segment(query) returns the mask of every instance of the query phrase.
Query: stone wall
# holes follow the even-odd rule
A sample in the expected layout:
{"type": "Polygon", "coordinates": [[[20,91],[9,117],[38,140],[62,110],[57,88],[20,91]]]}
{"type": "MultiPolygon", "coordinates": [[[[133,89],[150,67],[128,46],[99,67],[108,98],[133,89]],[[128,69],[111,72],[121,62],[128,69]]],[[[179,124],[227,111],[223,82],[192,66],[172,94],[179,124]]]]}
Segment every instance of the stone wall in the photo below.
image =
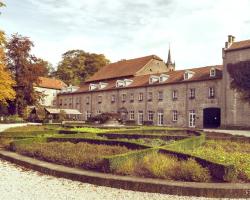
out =
{"type": "Polygon", "coordinates": [[[221,106],[221,79],[214,79],[216,80],[211,80],[195,82],[190,82],[175,84],[151,85],[147,87],[133,88],[121,88],[112,90],[100,91],[94,91],[86,93],[76,94],[70,94],[59,95],[58,102],[62,101],[63,103],[67,99],[67,105],[61,104],[57,105],[62,108],[72,108],[80,110],[83,113],[82,120],[86,120],[86,113],[87,111],[92,113],[92,115],[97,115],[98,111],[103,112],[116,112],[120,109],[125,108],[128,112],[127,120],[131,119],[129,115],[130,111],[134,111],[135,115],[135,122],[138,123],[138,113],[143,111],[144,117],[144,121],[148,121],[148,111],[153,111],[154,116],[153,123],[158,126],[158,113],[163,112],[163,125],[179,127],[188,127],[189,111],[194,110],[196,114],[196,127],[200,128],[203,127],[203,108],[213,107],[220,108],[221,106]],[[211,99],[208,98],[208,93],[209,87],[215,87],[215,98],[211,99]],[[189,93],[191,88],[195,88],[196,92],[195,99],[189,99],[189,93]],[[178,113],[178,120],[173,122],[173,112],[175,109],[178,113]],[[173,90],[176,90],[178,94],[176,100],[173,100],[172,95],[173,90]],[[153,96],[151,101],[148,100],[148,95],[151,91],[153,96]],[[163,99],[159,101],[159,92],[163,92],[163,99]],[[143,101],[138,100],[141,92],[143,95],[143,101]],[[115,102],[110,102],[113,94],[115,97],[115,102]],[[131,101],[131,94],[135,95],[132,103],[131,101]],[[122,98],[123,95],[127,95],[125,99],[122,98]],[[73,102],[69,104],[71,97],[73,102]],[[87,103],[87,98],[89,98],[89,103],[87,103]],[[101,95],[101,103],[99,100],[101,95]]]}

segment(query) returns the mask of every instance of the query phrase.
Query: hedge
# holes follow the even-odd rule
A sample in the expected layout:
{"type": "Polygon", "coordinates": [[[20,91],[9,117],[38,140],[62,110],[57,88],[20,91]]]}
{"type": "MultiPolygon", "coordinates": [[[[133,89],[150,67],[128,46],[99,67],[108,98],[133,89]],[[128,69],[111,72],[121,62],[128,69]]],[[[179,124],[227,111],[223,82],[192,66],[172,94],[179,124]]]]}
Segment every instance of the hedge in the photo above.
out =
{"type": "Polygon", "coordinates": [[[19,131],[11,132],[2,132],[0,135],[1,136],[6,136],[15,138],[16,137],[24,137],[29,136],[34,137],[40,135],[38,136],[42,135],[40,136],[51,134],[49,135],[53,134],[57,134],[59,132],[56,130],[48,130],[44,131],[29,131],[23,132],[19,131]]]}
{"type": "Polygon", "coordinates": [[[144,149],[151,148],[151,146],[140,144],[134,142],[130,142],[117,140],[97,139],[89,138],[74,138],[66,137],[68,138],[52,137],[48,137],[47,140],[47,142],[70,142],[75,143],[84,142],[92,144],[112,145],[123,146],[124,146],[130,149],[144,149]]]}
{"type": "Polygon", "coordinates": [[[10,143],[10,150],[12,151],[16,151],[17,147],[20,145],[27,145],[31,144],[35,142],[47,142],[47,138],[43,137],[35,137],[37,138],[32,138],[24,139],[16,140],[10,143]]]}
{"type": "Polygon", "coordinates": [[[138,159],[142,158],[146,155],[153,152],[158,152],[159,149],[157,148],[148,148],[150,149],[139,150],[141,151],[130,152],[123,154],[118,155],[110,156],[103,157],[103,170],[108,173],[110,173],[114,171],[114,170],[118,168],[125,162],[129,159],[138,159]]]}

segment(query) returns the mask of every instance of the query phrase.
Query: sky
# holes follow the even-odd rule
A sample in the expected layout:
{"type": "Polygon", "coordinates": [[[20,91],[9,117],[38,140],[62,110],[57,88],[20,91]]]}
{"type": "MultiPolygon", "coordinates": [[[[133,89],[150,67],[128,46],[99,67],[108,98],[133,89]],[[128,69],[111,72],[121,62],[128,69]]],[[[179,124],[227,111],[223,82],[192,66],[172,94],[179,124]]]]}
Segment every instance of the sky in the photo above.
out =
{"type": "Polygon", "coordinates": [[[0,29],[4,30],[9,37],[14,33],[18,33],[29,38],[33,41],[35,46],[32,50],[33,54],[50,62],[55,67],[61,59],[61,55],[69,50],[78,49],[93,53],[103,54],[113,62],[123,59],[127,59],[145,56],[154,54],[166,61],[167,59],[169,46],[170,46],[173,60],[176,62],[176,69],[184,69],[218,64],[222,64],[222,49],[229,34],[236,36],[236,41],[250,39],[250,0],[138,0],[22,0],[2,0],[6,5],[5,9],[1,9],[0,24],[0,29]]]}

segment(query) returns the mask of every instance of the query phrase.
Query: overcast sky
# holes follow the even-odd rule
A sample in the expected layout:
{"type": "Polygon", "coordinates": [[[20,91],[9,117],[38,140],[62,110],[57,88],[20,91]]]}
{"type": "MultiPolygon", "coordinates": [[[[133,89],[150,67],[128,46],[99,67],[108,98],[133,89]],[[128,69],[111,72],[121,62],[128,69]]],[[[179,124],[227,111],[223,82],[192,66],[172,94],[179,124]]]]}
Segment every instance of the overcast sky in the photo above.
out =
{"type": "Polygon", "coordinates": [[[177,69],[197,67],[222,63],[221,55],[221,51],[228,34],[236,35],[236,40],[241,40],[250,39],[250,0],[133,0],[3,0],[7,6],[3,9],[0,18],[0,29],[3,29],[9,36],[13,33],[18,33],[24,36],[28,36],[35,44],[33,51],[35,55],[49,61],[55,66],[60,61],[62,53],[72,49],[81,49],[90,52],[103,54],[113,62],[122,59],[126,59],[154,54],[156,54],[166,61],[169,45],[170,44],[172,52],[172,56],[177,65],[177,69]]]}

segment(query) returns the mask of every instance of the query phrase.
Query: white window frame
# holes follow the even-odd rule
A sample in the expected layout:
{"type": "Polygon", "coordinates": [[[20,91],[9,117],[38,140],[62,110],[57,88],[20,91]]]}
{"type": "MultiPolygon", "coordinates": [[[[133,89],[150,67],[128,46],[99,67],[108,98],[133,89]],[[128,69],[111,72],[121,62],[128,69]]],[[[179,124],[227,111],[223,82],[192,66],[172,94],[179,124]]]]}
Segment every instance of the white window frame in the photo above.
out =
{"type": "Polygon", "coordinates": [[[115,95],[111,95],[111,103],[115,103],[116,100],[115,95]]]}
{"type": "Polygon", "coordinates": [[[134,102],[134,93],[130,93],[130,102],[134,102]]]}
{"type": "Polygon", "coordinates": [[[125,102],[126,100],[126,96],[127,96],[124,92],[122,95],[122,102],[125,102]]]}
{"type": "Polygon", "coordinates": [[[195,128],[196,124],[196,115],[195,110],[190,110],[189,113],[189,127],[191,128],[195,128]]]}
{"type": "Polygon", "coordinates": [[[210,77],[215,77],[216,75],[216,69],[215,68],[211,68],[210,71],[210,77]]]}
{"type": "Polygon", "coordinates": [[[209,87],[209,91],[208,89],[209,94],[209,98],[214,98],[215,96],[215,88],[213,87],[209,87]]]}
{"type": "Polygon", "coordinates": [[[157,125],[159,126],[163,126],[164,122],[164,112],[162,111],[158,111],[157,116],[157,125]]]}
{"type": "Polygon", "coordinates": [[[139,101],[143,101],[143,94],[144,93],[140,92],[138,98],[139,101]]]}
{"type": "Polygon", "coordinates": [[[138,125],[143,125],[144,118],[144,114],[143,111],[138,111],[138,125]]]}
{"type": "Polygon", "coordinates": [[[172,99],[175,100],[178,98],[178,91],[177,90],[173,90],[172,93],[172,99]]]}
{"type": "Polygon", "coordinates": [[[135,114],[134,110],[131,110],[130,113],[130,120],[135,120],[135,114]]]}
{"type": "Polygon", "coordinates": [[[101,104],[102,102],[102,96],[100,94],[98,97],[98,104],[101,104]]]}
{"type": "Polygon", "coordinates": [[[190,91],[189,99],[190,98],[191,99],[195,99],[195,91],[196,93],[195,88],[191,88],[190,91]]]}
{"type": "Polygon", "coordinates": [[[152,101],[153,99],[153,92],[148,92],[148,96],[147,99],[148,101],[152,101]]]}
{"type": "Polygon", "coordinates": [[[153,121],[154,117],[154,112],[152,111],[148,111],[148,121],[153,121]]]}
{"type": "Polygon", "coordinates": [[[164,97],[164,95],[163,91],[158,91],[158,101],[163,101],[164,97]]]}
{"type": "Polygon", "coordinates": [[[173,120],[172,118],[173,122],[177,122],[178,120],[178,111],[177,110],[173,110],[173,120]]]}

